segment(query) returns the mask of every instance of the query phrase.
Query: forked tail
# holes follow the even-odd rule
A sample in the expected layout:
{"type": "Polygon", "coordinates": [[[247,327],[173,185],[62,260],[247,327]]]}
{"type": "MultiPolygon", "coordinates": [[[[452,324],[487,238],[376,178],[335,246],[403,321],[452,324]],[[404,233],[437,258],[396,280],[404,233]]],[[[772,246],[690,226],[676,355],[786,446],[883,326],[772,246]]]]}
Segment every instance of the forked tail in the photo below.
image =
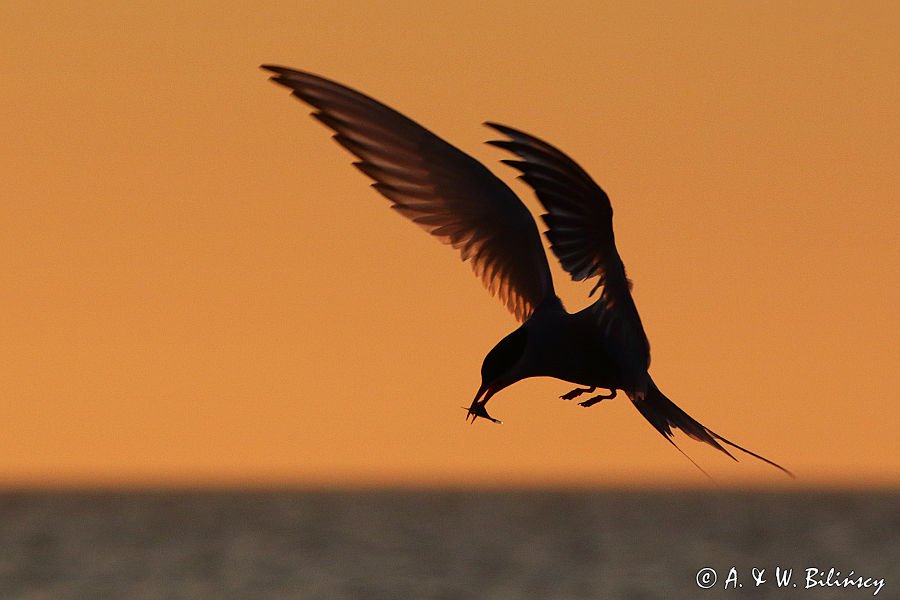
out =
{"type": "Polygon", "coordinates": [[[795,477],[791,472],[778,464],[737,444],[730,441],[707,428],[694,419],[670,400],[659,390],[651,378],[646,395],[643,399],[632,397],[632,401],[641,414],[674,446],[678,448],[672,438],[674,429],[679,429],[692,439],[708,444],[722,452],[734,460],[738,460],[722,444],[729,446],[766,463],[780,470],[791,477],[795,477]]]}

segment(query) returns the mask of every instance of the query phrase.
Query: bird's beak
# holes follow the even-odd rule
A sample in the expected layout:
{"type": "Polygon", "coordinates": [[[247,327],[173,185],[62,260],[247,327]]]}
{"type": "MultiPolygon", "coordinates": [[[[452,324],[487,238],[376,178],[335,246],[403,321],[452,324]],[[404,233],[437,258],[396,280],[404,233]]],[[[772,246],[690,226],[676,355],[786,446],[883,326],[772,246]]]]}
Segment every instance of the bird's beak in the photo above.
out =
{"type": "Polygon", "coordinates": [[[484,383],[482,383],[474,398],[472,402],[473,405],[479,401],[486,393],[488,390],[488,386],[484,383]]]}
{"type": "Polygon", "coordinates": [[[496,392],[483,382],[468,409],[467,420],[471,417],[472,424],[479,417],[485,418],[495,423],[501,423],[501,421],[492,417],[488,414],[484,405],[489,398],[496,392]],[[484,401],[481,400],[484,395],[484,401]]]}

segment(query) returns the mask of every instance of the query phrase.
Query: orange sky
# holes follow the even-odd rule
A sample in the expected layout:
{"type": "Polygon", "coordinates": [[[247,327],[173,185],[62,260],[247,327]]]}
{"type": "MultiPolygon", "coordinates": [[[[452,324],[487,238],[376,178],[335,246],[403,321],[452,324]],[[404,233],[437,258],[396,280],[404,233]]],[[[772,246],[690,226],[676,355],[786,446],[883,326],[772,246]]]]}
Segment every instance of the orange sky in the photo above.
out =
{"type": "MultiPolygon", "coordinates": [[[[564,10],[497,2],[465,6],[411,3],[283,3],[223,7],[222,2],[158,3],[3,3],[0,7],[0,287],[0,484],[428,484],[707,485],[702,476],[621,399],[586,410],[556,398],[573,386],[553,380],[525,381],[497,395],[490,411],[506,423],[466,425],[463,412],[478,386],[482,356],[516,324],[453,253],[392,212],[303,106],[269,83],[257,65],[266,61],[311,70],[363,90],[404,112],[487,164],[536,209],[534,198],[502,164],[481,121],[494,120],[530,131],[569,152],[605,187],[614,204],[616,236],[653,349],[652,375],[666,394],[710,428],[795,470],[797,482],[749,459],[737,465],[687,439],[680,444],[724,486],[900,484],[898,347],[900,271],[898,12],[890,3],[626,3],[600,8],[593,2],[569,4],[564,10]]],[[[551,259],[558,288],[571,309],[585,305],[587,288],[570,283],[551,259]]]]}

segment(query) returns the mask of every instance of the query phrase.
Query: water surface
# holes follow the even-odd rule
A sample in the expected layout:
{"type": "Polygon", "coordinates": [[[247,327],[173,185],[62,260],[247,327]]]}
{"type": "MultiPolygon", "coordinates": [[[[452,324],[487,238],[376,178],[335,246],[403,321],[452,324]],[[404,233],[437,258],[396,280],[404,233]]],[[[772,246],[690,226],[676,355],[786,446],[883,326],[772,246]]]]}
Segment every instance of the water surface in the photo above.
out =
{"type": "Polygon", "coordinates": [[[281,491],[36,492],[0,491],[0,599],[127,599],[190,598],[210,599],[479,598],[589,599],[722,598],[871,598],[875,588],[805,587],[806,568],[828,569],[886,580],[878,598],[900,598],[900,493],[828,493],[557,491],[465,491],[439,490],[281,491]],[[705,566],[716,570],[717,581],[708,591],[697,587],[697,573],[705,566]],[[774,568],[793,568],[792,583],[778,588],[774,568]],[[735,567],[740,587],[724,589],[731,567],[735,567]],[[752,568],[762,569],[766,584],[755,585],[752,568]]]}

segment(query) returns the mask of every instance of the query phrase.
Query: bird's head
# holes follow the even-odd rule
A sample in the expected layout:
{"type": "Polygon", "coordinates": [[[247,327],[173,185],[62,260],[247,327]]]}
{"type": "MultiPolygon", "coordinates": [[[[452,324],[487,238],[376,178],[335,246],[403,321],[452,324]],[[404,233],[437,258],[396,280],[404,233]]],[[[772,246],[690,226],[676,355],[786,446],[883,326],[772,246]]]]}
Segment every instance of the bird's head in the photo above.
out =
{"type": "Polygon", "coordinates": [[[482,388],[496,392],[520,379],[515,373],[516,367],[524,354],[528,338],[528,331],[523,325],[501,340],[486,356],[481,369],[482,381],[482,388]]]}
{"type": "Polygon", "coordinates": [[[485,405],[495,393],[524,377],[517,367],[524,355],[528,337],[528,331],[522,326],[499,342],[488,354],[485,358],[481,369],[482,377],[481,385],[468,410],[468,414],[474,422],[475,418],[482,417],[497,423],[501,422],[489,415],[485,409],[485,405]]]}

